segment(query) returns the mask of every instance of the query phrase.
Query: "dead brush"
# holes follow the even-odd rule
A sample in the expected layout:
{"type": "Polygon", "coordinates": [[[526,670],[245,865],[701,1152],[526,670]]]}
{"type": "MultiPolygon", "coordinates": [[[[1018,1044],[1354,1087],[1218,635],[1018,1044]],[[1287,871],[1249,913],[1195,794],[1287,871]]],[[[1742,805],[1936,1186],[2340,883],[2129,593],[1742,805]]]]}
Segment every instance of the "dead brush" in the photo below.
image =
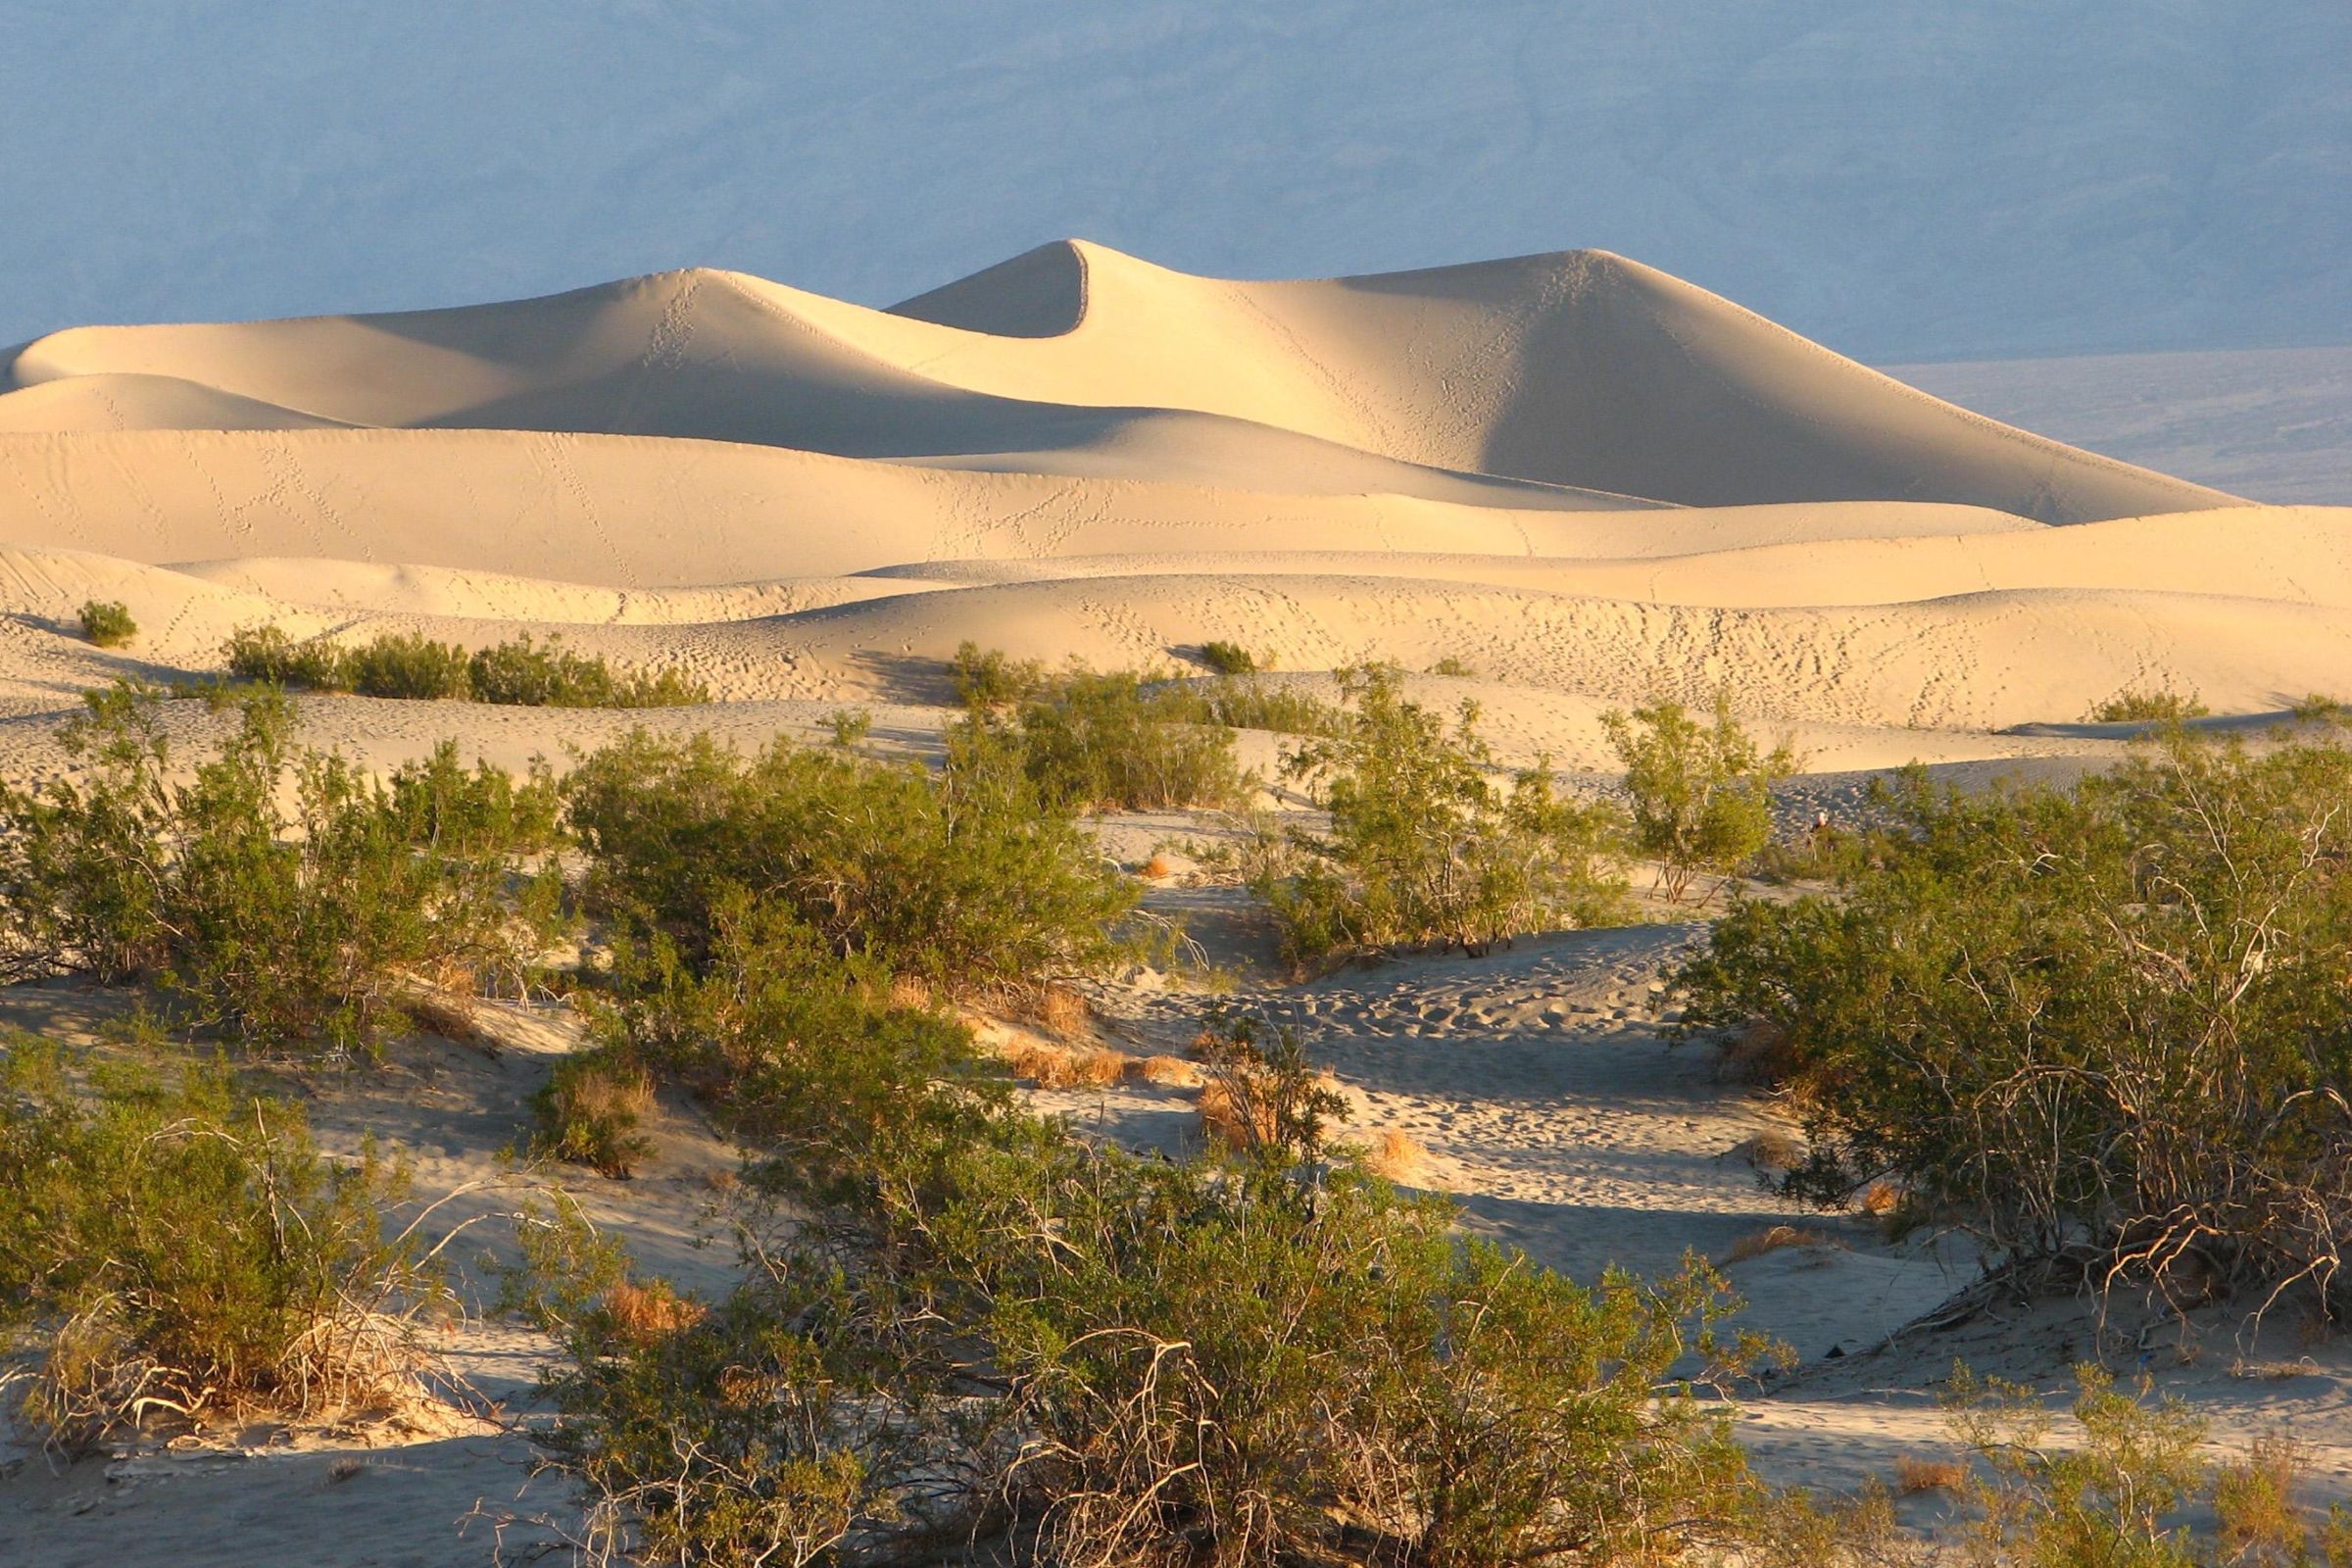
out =
{"type": "Polygon", "coordinates": [[[1360,1162],[1369,1173],[1402,1186],[1427,1187],[1430,1179],[1430,1157],[1427,1149],[1411,1136],[1398,1128],[1381,1129],[1361,1146],[1360,1162]]]}
{"type": "Polygon", "coordinates": [[[1737,1239],[1723,1259],[1724,1264],[1736,1264],[1778,1250],[1793,1248],[1802,1249],[1819,1253],[1845,1250],[1845,1243],[1820,1230],[1785,1224],[1776,1224],[1737,1239]]]}
{"type": "Polygon", "coordinates": [[[1949,1459],[1925,1459],[1909,1454],[1898,1454],[1893,1461],[1892,1490],[1899,1495],[1908,1496],[1931,1493],[1949,1493],[1958,1491],[1966,1480],[1968,1472],[1965,1463],[1949,1459]]]}
{"type": "Polygon", "coordinates": [[[1203,1071],[1198,1063],[1181,1056],[1169,1054],[1155,1054],[1139,1058],[1125,1058],[1124,1067],[1128,1079],[1161,1087],[1187,1089],[1200,1088],[1204,1080],[1203,1071]]]}
{"type": "Polygon", "coordinates": [[[1127,1072],[1130,1058],[1119,1053],[1099,1048],[1074,1050],[1042,1042],[1015,1040],[1001,1047],[998,1054],[1013,1076],[1049,1090],[1107,1088],[1120,1082],[1127,1072]]]}
{"type": "Polygon", "coordinates": [[[600,1304],[602,1317],[616,1339],[633,1348],[643,1348],[703,1320],[708,1310],[700,1303],[678,1296],[667,1281],[657,1279],[643,1284],[625,1277],[607,1288],[600,1304]]]}
{"type": "Polygon", "coordinates": [[[653,1144],[635,1129],[655,1105],[654,1080],[642,1065],[622,1053],[599,1049],[561,1060],[532,1103],[539,1123],[533,1146],[540,1154],[585,1165],[613,1179],[628,1179],[653,1144]]]}
{"type": "Polygon", "coordinates": [[[1037,1023],[1050,1033],[1065,1041],[1091,1039],[1093,1032],[1093,1008],[1088,999],[1075,989],[1058,982],[1049,982],[1037,994],[1032,1009],[1037,1023]]]}

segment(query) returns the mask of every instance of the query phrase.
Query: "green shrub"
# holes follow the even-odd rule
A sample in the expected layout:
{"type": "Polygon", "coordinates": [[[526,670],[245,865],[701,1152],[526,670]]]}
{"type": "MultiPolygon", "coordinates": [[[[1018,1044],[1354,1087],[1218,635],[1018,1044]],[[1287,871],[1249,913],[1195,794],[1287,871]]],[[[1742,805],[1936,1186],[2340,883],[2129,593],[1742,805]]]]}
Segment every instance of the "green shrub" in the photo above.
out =
{"type": "Polygon", "coordinates": [[[2340,719],[2345,711],[2345,705],[2339,700],[2322,693],[2313,692],[2292,704],[2289,710],[2294,718],[2306,722],[2340,719]]]}
{"type": "Polygon", "coordinates": [[[1841,896],[1738,904],[1679,979],[1691,1028],[1769,1031],[1799,1089],[1812,1154],[1788,1179],[1792,1192],[1834,1202],[1879,1176],[1899,1177],[1919,1209],[1964,1219],[2005,1259],[2039,1270],[2086,1268],[2095,1280],[2142,1278],[2200,1297],[2238,1281],[2335,1280],[2352,1212],[2352,1000],[2339,960],[2352,943],[2352,826],[2340,804],[2352,790],[2352,754],[2335,746],[2212,747],[2178,732],[2156,752],[2071,789],[2018,788],[1968,796],[1934,789],[1916,772],[1884,807],[1892,821],[1883,867],[1859,870],[1841,896]]]}
{"type": "Polygon", "coordinates": [[[189,1065],[174,1077],[119,1065],[87,1066],[85,1086],[73,1081],[82,1061],[22,1035],[0,1045],[0,1333],[25,1383],[21,1412],[51,1444],[76,1450],[119,1429],[253,1414],[318,1418],[365,1408],[421,1388],[417,1318],[452,1301],[412,1227],[387,1237],[380,1216],[405,1196],[404,1175],[370,1152],[357,1165],[336,1165],[317,1153],[297,1108],[240,1091],[221,1067],[189,1065]]]}
{"type": "Polygon", "coordinates": [[[950,988],[1021,986],[1100,965],[1123,951],[1112,930],[1133,908],[1137,891],[1098,852],[1067,812],[1042,807],[1015,758],[985,729],[973,729],[953,747],[949,768],[936,777],[917,763],[883,763],[839,748],[806,748],[781,740],[748,759],[702,737],[676,742],[639,732],[585,759],[566,782],[569,819],[589,856],[589,897],[626,929],[664,936],[692,965],[709,953],[719,906],[731,889],[748,890],[794,912],[839,954],[862,956],[950,988]]]}
{"type": "Polygon", "coordinates": [[[2128,690],[2095,706],[2088,716],[2090,721],[2103,723],[2135,722],[2162,724],[2178,723],[2210,714],[2208,707],[2192,693],[2185,696],[2169,691],[2147,691],[2128,690]]]}
{"type": "Polygon", "coordinates": [[[476,700],[491,704],[543,707],[625,709],[689,706],[710,702],[709,689],[674,667],[615,675],[602,656],[580,656],[563,648],[561,638],[552,636],[541,645],[527,635],[478,651],[469,657],[469,685],[476,700]]]}
{"type": "Polygon", "coordinates": [[[138,628],[126,606],[120,602],[103,602],[93,600],[83,603],[77,614],[84,638],[99,648],[113,648],[126,645],[135,638],[138,628]]]}
{"type": "Polygon", "coordinates": [[[246,700],[237,731],[184,775],[170,753],[152,689],[122,685],[89,697],[89,711],[63,734],[66,750],[89,775],[27,791],[0,787],[0,964],[19,975],[79,970],[113,983],[142,978],[160,983],[186,1022],[249,1043],[350,1051],[368,1047],[402,1022],[401,1002],[422,985],[462,974],[469,985],[521,976],[561,921],[555,871],[516,881],[516,859],[553,844],[557,794],[544,768],[519,787],[501,770],[462,768],[451,744],[377,785],[342,758],[293,746],[290,709],[271,691],[246,700]],[[290,778],[292,811],[279,800],[290,778]]]}
{"type": "Polygon", "coordinates": [[[1337,734],[1344,723],[1338,710],[1303,691],[1284,686],[1268,686],[1255,679],[1220,678],[1212,681],[1172,683],[1155,691],[1155,699],[1171,717],[1182,716],[1197,722],[1211,722],[1238,729],[1255,729],[1301,736],[1328,736],[1337,734]]]}
{"type": "Polygon", "coordinates": [[[606,1176],[626,1180],[652,1145],[636,1128],[653,1102],[652,1077],[625,1052],[596,1051],[564,1057],[554,1066],[547,1084],[532,1098],[536,1125],[533,1152],[544,1156],[586,1165],[606,1176]]]}
{"type": "Polygon", "coordinates": [[[1460,678],[1474,678],[1478,672],[1465,662],[1451,655],[1441,659],[1430,667],[1428,673],[1434,675],[1460,678]]]}
{"type": "Polygon", "coordinates": [[[1036,662],[1013,662],[1001,650],[981,651],[976,643],[965,640],[958,647],[951,662],[951,675],[957,700],[968,708],[985,709],[1014,703],[1032,694],[1046,682],[1044,666],[1036,662]]]}
{"type": "Polygon", "coordinates": [[[1019,757],[1022,769],[1043,800],[1058,808],[1158,809],[1178,807],[1238,805],[1250,790],[1234,760],[1234,735],[1228,727],[1194,720],[1185,702],[1170,702],[1132,672],[1101,674],[1076,670],[1040,684],[1012,705],[1008,720],[995,720],[990,710],[974,709],[967,725],[995,725],[1019,757]]]}
{"type": "Polygon", "coordinates": [[[1200,652],[1200,662],[1219,674],[1230,676],[1253,673],[1261,667],[1257,660],[1248,649],[1237,643],[1221,640],[1211,640],[1201,645],[1200,652]]]}
{"type": "Polygon", "coordinates": [[[577,655],[564,648],[559,635],[537,643],[528,634],[473,652],[414,633],[386,633],[348,649],[316,639],[296,644],[280,627],[263,626],[237,630],[223,649],[232,675],[291,688],[406,700],[468,700],[507,706],[625,709],[688,706],[710,702],[709,689],[674,667],[615,673],[603,657],[577,655]]]}
{"type": "Polygon", "coordinates": [[[1607,922],[1621,907],[1623,885],[1610,864],[1617,824],[1608,808],[1559,799],[1546,764],[1520,771],[1506,790],[1494,783],[1492,756],[1475,734],[1476,708],[1466,704],[1450,734],[1439,716],[1402,697],[1398,671],[1377,665],[1340,673],[1347,703],[1335,736],[1305,745],[1285,758],[1286,775],[1306,782],[1331,814],[1327,835],[1298,829],[1260,843],[1251,884],[1275,910],[1287,958],[1302,964],[1340,954],[1429,943],[1477,953],[1517,933],[1607,922]]]}
{"type": "Polygon", "coordinates": [[[1663,700],[1626,715],[1612,710],[1601,719],[1626,772],[1626,786],[1632,799],[1633,844],[1637,852],[1659,862],[1661,887],[1670,901],[1679,903],[1694,875],[1702,871],[1727,881],[1771,841],[1771,790],[1795,771],[1796,761],[1787,743],[1764,755],[1731,715],[1728,693],[1718,693],[1710,721],[1693,718],[1681,704],[1663,700]]]}
{"type": "Polygon", "coordinates": [[[292,688],[338,692],[351,689],[344,651],[332,644],[316,638],[296,644],[282,629],[271,624],[236,630],[223,646],[223,656],[229,671],[240,678],[292,688]]]}
{"type": "Polygon", "coordinates": [[[1408,1199],[1348,1168],[1313,1177],[1311,1135],[1233,1169],[1094,1152],[1018,1109],[960,1030],[877,1001],[878,974],[840,967],[822,941],[778,910],[734,901],[720,948],[699,978],[675,966],[617,1015],[648,1060],[686,1064],[736,1135],[770,1153],[755,1183],[790,1199],[791,1223],[746,1230],[749,1278],[725,1302],[670,1333],[623,1343],[598,1311],[578,1314],[555,1394],[567,1418],[558,1449],[588,1487],[592,1536],[682,1561],[896,1560],[943,1532],[989,1531],[1021,1562],[1161,1560],[1265,1563],[1341,1555],[1462,1565],[1534,1560],[1570,1539],[1598,1559],[1672,1552],[1733,1532],[1747,1484],[1724,1405],[1696,1402],[1673,1377],[1678,1365],[1744,1363],[1757,1347],[1715,1335],[1727,1299],[1702,1267],[1653,1287],[1616,1274],[1581,1288],[1488,1244],[1458,1245],[1444,1201],[1408,1199]]]}

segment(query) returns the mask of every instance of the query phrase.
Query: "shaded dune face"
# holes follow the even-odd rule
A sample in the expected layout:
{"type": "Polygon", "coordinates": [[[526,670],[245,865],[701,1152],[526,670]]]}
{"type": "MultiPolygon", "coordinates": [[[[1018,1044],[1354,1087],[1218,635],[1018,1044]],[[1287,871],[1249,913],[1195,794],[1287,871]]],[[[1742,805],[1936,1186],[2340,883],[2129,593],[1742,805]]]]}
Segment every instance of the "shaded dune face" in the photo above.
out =
{"type": "Polygon", "coordinates": [[[1939,502],[1989,508],[2051,523],[2220,505],[2228,498],[1994,424],[1903,387],[1688,284],[1603,252],[1575,252],[1415,272],[1324,281],[1246,283],[1188,276],[1094,246],[1064,241],[880,313],[737,274],[690,270],[504,305],[392,315],[222,325],[88,328],[56,333],[18,352],[0,405],[0,429],[387,427],[597,433],[758,445],[858,459],[1145,479],[1190,477],[1280,490],[1298,470],[1346,493],[1436,494],[1476,482],[1528,484],[1534,504],[1731,506],[1790,501],[1939,502]],[[135,411],[110,421],[70,404],[75,386],[135,411]]]}
{"type": "Polygon", "coordinates": [[[1160,666],[1212,639],[1238,641],[1295,671],[1373,658],[1476,671],[1532,753],[1592,754],[1592,705],[1731,688],[1744,712],[1800,725],[1883,726],[1898,762],[1925,732],[2070,722],[2124,688],[2192,687],[2224,712],[2273,711],[2307,691],[2352,691],[2352,645],[2337,633],[2352,582],[2352,513],[2262,507],[2002,425],[1905,387],[1689,284],[1604,252],[1568,252],[1381,276],[1262,282],[1201,278],[1075,240],[1044,246],[883,312],[719,270],[673,271],[508,304],[381,316],[63,330],[0,360],[0,708],[51,712],[114,668],[70,634],[82,598],[129,604],[150,669],[211,669],[230,628],[271,618],[305,635],[407,628],[479,644],[515,629],[554,630],[625,661],[680,662],[724,700],[889,701],[924,695],[961,639],[1052,661],[1160,666]]]}

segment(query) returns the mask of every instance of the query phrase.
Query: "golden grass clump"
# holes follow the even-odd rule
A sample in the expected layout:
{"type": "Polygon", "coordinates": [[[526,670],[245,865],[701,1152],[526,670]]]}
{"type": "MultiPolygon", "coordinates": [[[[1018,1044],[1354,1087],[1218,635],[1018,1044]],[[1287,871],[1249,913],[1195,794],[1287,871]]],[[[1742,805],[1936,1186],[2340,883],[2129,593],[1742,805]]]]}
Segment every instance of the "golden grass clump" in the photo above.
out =
{"type": "Polygon", "coordinates": [[[1788,1082],[1796,1068],[1792,1044],[1787,1030],[1777,1022],[1759,1018],[1742,1025],[1724,1040],[1719,1051],[1723,1073],[1732,1080],[1775,1087],[1788,1082]]]}
{"type": "Polygon", "coordinates": [[[1175,862],[1164,853],[1154,853],[1141,869],[1141,875],[1148,880],[1163,880],[1174,875],[1176,870],[1175,862]]]}
{"type": "Polygon", "coordinates": [[[1126,1075],[1130,1059],[1121,1053],[1101,1049],[1072,1050],[1038,1041],[1013,1039],[1001,1047],[998,1053],[1013,1075],[1044,1089],[1105,1088],[1118,1083],[1126,1075]]]}
{"type": "Polygon", "coordinates": [[[1129,1079],[1166,1088],[1192,1089],[1200,1088],[1205,1078],[1199,1064],[1184,1057],[1168,1054],[1155,1054],[1139,1058],[1128,1058],[1125,1062],[1125,1070],[1129,1079]]]}
{"type": "Polygon", "coordinates": [[[1776,1224],[1737,1240],[1724,1258],[1725,1264],[1737,1264],[1782,1249],[1798,1248],[1819,1251],[1844,1250],[1844,1243],[1822,1231],[1785,1224],[1776,1224]]]}
{"type": "Polygon", "coordinates": [[[893,976],[890,983],[888,998],[890,1004],[895,1007],[916,1010],[928,1009],[933,1003],[933,993],[929,982],[920,975],[901,973],[893,976]]]}
{"type": "Polygon", "coordinates": [[[605,1291],[602,1305],[604,1316],[616,1337],[633,1346],[648,1347],[702,1320],[708,1313],[701,1303],[679,1297],[666,1281],[657,1279],[645,1284],[622,1278],[605,1291]]]}
{"type": "Polygon", "coordinates": [[[1379,1131],[1363,1149],[1361,1159],[1364,1168],[1375,1175],[1403,1186],[1426,1187],[1429,1179],[1429,1154],[1425,1147],[1401,1129],[1389,1128],[1379,1131]]]}
{"type": "Polygon", "coordinates": [[[1899,1495],[1913,1495],[1930,1493],[1957,1491],[1966,1479],[1967,1467],[1959,1461],[1948,1459],[1925,1459],[1909,1454],[1898,1454],[1893,1462],[1893,1490],[1899,1495]]]}
{"type": "Polygon", "coordinates": [[[1865,1185],[1856,1197],[1855,1202],[1863,1211],[1875,1217],[1886,1218],[1892,1215],[1902,1206],[1906,1194],[1901,1184],[1886,1178],[1878,1178],[1865,1185]]]}
{"type": "Polygon", "coordinates": [[[1239,1097],[1225,1077],[1214,1077],[1202,1083],[1197,1106],[1202,1136],[1206,1142],[1236,1152],[1261,1147],[1273,1141],[1278,1131],[1273,1107],[1257,1097],[1239,1097]]]}
{"type": "Polygon", "coordinates": [[[1065,1040],[1091,1036],[1093,1009],[1086,997],[1072,988],[1059,983],[1048,983],[1040,992],[1035,1004],[1036,1021],[1046,1030],[1065,1040]]]}

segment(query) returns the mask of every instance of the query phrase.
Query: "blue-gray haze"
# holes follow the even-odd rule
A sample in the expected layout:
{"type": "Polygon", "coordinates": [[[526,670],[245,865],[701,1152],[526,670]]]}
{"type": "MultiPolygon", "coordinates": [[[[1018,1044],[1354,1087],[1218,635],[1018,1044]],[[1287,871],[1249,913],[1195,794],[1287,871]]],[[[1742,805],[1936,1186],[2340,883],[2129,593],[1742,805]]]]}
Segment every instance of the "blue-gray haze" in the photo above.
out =
{"type": "Polygon", "coordinates": [[[1586,245],[1615,249],[1716,289],[1844,350],[1880,360],[2352,341],[2352,3],[2326,0],[0,0],[0,344],[69,323],[402,308],[529,294],[685,264],[722,265],[870,304],[889,303],[1052,237],[1080,234],[1191,271],[1276,276],[1388,270],[1586,245]]]}

